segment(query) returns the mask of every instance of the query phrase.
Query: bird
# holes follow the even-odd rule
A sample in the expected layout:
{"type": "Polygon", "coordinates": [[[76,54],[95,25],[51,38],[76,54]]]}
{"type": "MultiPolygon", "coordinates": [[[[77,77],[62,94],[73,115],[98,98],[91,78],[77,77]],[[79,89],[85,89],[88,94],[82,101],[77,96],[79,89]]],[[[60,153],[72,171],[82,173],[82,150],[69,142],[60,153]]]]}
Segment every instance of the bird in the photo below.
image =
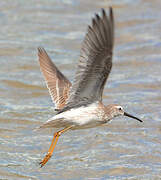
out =
{"type": "Polygon", "coordinates": [[[62,129],[54,133],[51,144],[47,153],[43,160],[39,163],[41,168],[45,165],[51,157],[52,155],[58,140],[61,135],[69,130],[92,128],[105,124],[115,117],[122,116],[127,116],[136,120],[140,122],[144,122],[142,120],[132,115],[125,112],[122,106],[117,104],[104,105],[102,101],[102,96],[105,84],[109,75],[111,71],[112,65],[112,59],[114,43],[114,16],[112,7],[109,7],[107,15],[105,9],[101,8],[101,15],[96,14],[92,19],[92,23],[88,26],[86,35],[82,43],[81,49],[75,76],[72,84],[63,73],[59,71],[59,70],[53,62],[43,47],[38,47],[38,56],[40,67],[53,102],[55,105],[56,114],[40,126],[39,129],[44,128],[57,128],[62,129]]]}

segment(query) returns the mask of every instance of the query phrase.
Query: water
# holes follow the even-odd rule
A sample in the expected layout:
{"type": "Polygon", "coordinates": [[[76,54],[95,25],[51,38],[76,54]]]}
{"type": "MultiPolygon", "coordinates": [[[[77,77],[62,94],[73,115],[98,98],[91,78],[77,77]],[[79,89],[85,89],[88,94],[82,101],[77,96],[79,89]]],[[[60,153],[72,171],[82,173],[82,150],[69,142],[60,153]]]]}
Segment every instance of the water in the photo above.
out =
{"type": "Polygon", "coordinates": [[[0,2],[0,25],[1,29],[0,38],[0,148],[0,179],[71,179],[76,180],[87,179],[91,180],[102,179],[161,179],[161,71],[161,19],[161,3],[159,0],[151,1],[143,0],[103,1],[84,0],[80,1],[68,0],[36,0],[20,0],[6,0],[0,2]],[[41,46],[45,47],[50,56],[64,74],[72,81],[75,71],[76,63],[79,56],[80,46],[91,18],[95,12],[99,12],[102,7],[107,9],[109,5],[113,5],[115,17],[116,34],[112,72],[106,85],[103,98],[105,104],[116,103],[123,105],[127,112],[136,115],[145,121],[140,123],[132,119],[122,117],[115,119],[105,126],[92,129],[82,130],[70,131],[63,135],[57,145],[53,156],[44,168],[39,168],[38,164],[43,158],[49,147],[52,136],[55,130],[44,131],[36,133],[32,130],[43,123],[54,114],[52,102],[40,71],[37,56],[37,47],[41,46]]]}

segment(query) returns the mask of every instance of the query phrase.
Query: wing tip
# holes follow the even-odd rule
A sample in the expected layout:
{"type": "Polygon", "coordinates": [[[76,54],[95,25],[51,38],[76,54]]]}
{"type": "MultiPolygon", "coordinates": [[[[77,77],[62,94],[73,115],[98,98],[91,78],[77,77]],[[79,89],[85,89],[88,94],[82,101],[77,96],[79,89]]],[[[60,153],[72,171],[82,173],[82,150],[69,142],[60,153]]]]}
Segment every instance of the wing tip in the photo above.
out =
{"type": "Polygon", "coordinates": [[[41,55],[41,53],[46,52],[44,48],[40,46],[37,48],[39,54],[40,53],[41,55]]]}
{"type": "Polygon", "coordinates": [[[105,16],[106,14],[106,12],[104,8],[101,8],[102,15],[105,16]]]}
{"type": "Polygon", "coordinates": [[[114,16],[113,18],[114,14],[113,16],[113,9],[111,5],[109,8],[109,16],[112,21],[114,20],[114,16]]]}
{"type": "MultiPolygon", "coordinates": [[[[109,8],[109,16],[112,17],[113,17],[113,10],[112,6],[109,6],[108,10],[109,8]]],[[[106,13],[105,9],[103,8],[101,8],[102,16],[104,16],[102,17],[107,16],[106,13]]]]}
{"type": "MultiPolygon", "coordinates": [[[[96,17],[92,18],[92,25],[93,27],[96,23],[97,22],[101,20],[101,19],[105,17],[107,18],[106,10],[103,8],[101,8],[102,18],[100,16],[96,13],[95,12],[95,16],[96,17]]],[[[109,6],[108,10],[109,8],[108,12],[110,12],[108,14],[110,15],[108,15],[111,20],[113,20],[113,10],[112,6],[109,6]]]]}
{"type": "Polygon", "coordinates": [[[38,52],[39,60],[40,61],[45,58],[50,59],[50,58],[46,51],[43,47],[41,47],[41,46],[37,48],[38,52]]]}

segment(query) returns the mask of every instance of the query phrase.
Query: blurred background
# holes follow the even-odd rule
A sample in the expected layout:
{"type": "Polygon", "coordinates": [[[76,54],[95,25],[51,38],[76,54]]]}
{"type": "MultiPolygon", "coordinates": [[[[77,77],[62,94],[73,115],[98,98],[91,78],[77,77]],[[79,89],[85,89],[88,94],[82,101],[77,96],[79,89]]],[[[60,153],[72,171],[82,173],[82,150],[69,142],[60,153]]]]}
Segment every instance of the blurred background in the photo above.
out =
{"type": "Polygon", "coordinates": [[[0,2],[0,179],[52,179],[56,180],[63,179],[77,180],[88,179],[92,180],[117,179],[161,179],[161,17],[161,0],[99,0],[28,0],[6,0],[0,2]],[[61,137],[57,145],[53,156],[44,168],[40,168],[38,163],[42,160],[49,147],[55,129],[37,132],[33,132],[33,129],[41,124],[54,115],[54,106],[51,100],[42,75],[39,68],[37,53],[37,47],[41,46],[45,48],[52,59],[61,71],[72,81],[74,76],[82,41],[85,35],[87,27],[95,13],[100,13],[100,9],[105,8],[107,12],[109,5],[113,7],[115,19],[115,42],[113,62],[114,62],[113,68],[105,88],[103,98],[105,104],[114,103],[121,104],[127,112],[137,116],[145,122],[141,123],[125,117],[116,118],[105,126],[91,129],[83,130],[69,131],[61,137]]]}

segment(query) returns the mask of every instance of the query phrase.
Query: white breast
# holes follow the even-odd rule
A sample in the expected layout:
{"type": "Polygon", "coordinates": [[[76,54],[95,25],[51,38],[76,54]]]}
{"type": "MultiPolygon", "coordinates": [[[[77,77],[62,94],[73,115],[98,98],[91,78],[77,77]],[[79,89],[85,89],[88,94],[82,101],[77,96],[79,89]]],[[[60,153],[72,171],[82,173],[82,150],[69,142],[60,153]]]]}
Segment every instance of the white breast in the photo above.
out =
{"type": "Polygon", "coordinates": [[[98,114],[99,105],[98,103],[94,103],[87,106],[76,108],[74,108],[70,110],[64,112],[55,116],[48,120],[45,124],[51,125],[57,123],[66,125],[68,124],[73,125],[71,124],[78,126],[93,126],[91,127],[98,125],[96,124],[100,124],[102,118],[101,117],[99,112],[98,114]]]}

